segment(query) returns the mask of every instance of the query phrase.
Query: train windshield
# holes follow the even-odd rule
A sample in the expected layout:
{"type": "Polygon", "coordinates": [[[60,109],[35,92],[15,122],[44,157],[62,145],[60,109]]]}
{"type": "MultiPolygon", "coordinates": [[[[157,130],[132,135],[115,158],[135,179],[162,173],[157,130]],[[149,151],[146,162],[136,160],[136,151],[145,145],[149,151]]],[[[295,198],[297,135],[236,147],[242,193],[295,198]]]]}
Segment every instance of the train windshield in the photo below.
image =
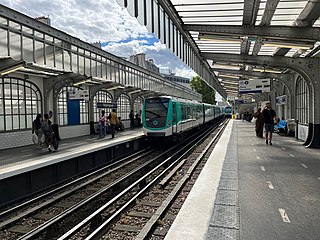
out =
{"type": "Polygon", "coordinates": [[[226,113],[232,113],[232,108],[230,107],[226,107],[225,110],[226,113]]]}
{"type": "Polygon", "coordinates": [[[146,99],[145,102],[145,109],[144,107],[146,125],[149,127],[163,127],[166,125],[166,121],[169,103],[170,99],[166,98],[152,98],[150,99],[146,99]]]}

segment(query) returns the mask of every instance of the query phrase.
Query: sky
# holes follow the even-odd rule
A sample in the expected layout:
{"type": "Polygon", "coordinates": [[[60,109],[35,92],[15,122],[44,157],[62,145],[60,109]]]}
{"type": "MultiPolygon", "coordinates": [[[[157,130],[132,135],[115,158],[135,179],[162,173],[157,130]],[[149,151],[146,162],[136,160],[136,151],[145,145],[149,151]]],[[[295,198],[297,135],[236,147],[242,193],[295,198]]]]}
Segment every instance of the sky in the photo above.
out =
{"type": "Polygon", "coordinates": [[[130,16],[126,9],[124,9],[114,0],[25,0],[0,0],[0,3],[22,13],[32,17],[49,16],[51,20],[51,26],[87,42],[101,42],[103,49],[118,56],[127,58],[131,55],[141,53],[145,53],[147,59],[154,59],[156,66],[163,68],[170,67],[176,75],[189,78],[195,75],[193,71],[162,44],[152,34],[147,31],[146,27],[140,25],[136,19],[130,16]]]}

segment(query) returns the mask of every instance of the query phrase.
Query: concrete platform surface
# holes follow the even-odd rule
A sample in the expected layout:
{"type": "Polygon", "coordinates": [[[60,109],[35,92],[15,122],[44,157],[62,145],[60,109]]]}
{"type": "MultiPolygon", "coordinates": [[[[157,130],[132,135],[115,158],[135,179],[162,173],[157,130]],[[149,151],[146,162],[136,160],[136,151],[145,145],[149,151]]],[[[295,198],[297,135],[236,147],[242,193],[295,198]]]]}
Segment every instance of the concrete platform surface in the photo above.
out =
{"type": "Polygon", "coordinates": [[[233,120],[229,124],[218,144],[200,175],[167,235],[165,239],[169,240],[226,239],[260,240],[285,240],[289,239],[306,240],[320,240],[319,218],[320,214],[320,150],[314,149],[309,149],[302,145],[302,142],[294,138],[274,134],[273,145],[266,145],[265,140],[255,136],[254,125],[251,123],[233,120]]]}

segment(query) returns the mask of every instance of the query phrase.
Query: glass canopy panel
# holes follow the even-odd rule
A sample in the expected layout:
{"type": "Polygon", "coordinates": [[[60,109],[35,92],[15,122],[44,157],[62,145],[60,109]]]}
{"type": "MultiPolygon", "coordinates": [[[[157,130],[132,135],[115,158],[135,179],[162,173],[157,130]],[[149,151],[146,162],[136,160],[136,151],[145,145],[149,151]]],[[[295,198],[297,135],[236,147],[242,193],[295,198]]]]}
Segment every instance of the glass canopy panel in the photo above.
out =
{"type": "Polygon", "coordinates": [[[314,23],[313,27],[320,27],[320,19],[319,19],[314,23]]]}
{"type": "Polygon", "coordinates": [[[292,57],[299,49],[292,48],[293,49],[288,50],[290,51],[284,56],[287,57],[292,57]]]}
{"type": "Polygon", "coordinates": [[[272,56],[273,54],[277,48],[277,47],[266,46],[262,46],[258,54],[259,55],[261,55],[272,56]]]}
{"type": "Polygon", "coordinates": [[[171,0],[172,4],[173,4],[182,20],[186,24],[206,24],[208,25],[213,24],[226,25],[224,24],[233,25],[242,25],[243,14],[244,0],[218,0],[214,1],[210,0],[171,0]]]}
{"type": "Polygon", "coordinates": [[[271,22],[271,25],[292,25],[295,20],[297,19],[301,12],[304,8],[308,1],[309,0],[291,0],[293,1],[287,0],[280,0],[271,22]]]}

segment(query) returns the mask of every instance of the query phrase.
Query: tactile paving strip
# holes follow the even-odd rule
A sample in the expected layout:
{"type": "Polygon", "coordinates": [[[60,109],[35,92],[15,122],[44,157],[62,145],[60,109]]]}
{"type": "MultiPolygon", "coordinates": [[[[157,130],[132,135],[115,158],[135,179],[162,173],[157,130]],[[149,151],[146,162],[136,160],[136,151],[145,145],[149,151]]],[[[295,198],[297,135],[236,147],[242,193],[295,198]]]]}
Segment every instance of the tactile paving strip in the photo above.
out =
{"type": "Polygon", "coordinates": [[[209,227],[208,230],[206,237],[206,240],[238,240],[240,239],[240,235],[238,230],[234,229],[223,228],[215,227],[209,227]]]}
{"type": "Polygon", "coordinates": [[[218,189],[221,190],[231,190],[238,191],[238,180],[228,179],[221,179],[220,182],[218,189]]]}
{"type": "Polygon", "coordinates": [[[238,164],[234,164],[226,163],[223,165],[223,169],[221,170],[226,171],[238,171],[238,164]]]}
{"type": "Polygon", "coordinates": [[[216,197],[215,204],[221,205],[238,206],[238,193],[237,191],[219,190],[216,197]]]}
{"type": "Polygon", "coordinates": [[[228,228],[239,229],[240,227],[239,220],[240,216],[239,207],[233,206],[215,205],[213,214],[210,222],[210,226],[217,227],[223,227],[228,228]]]}
{"type": "Polygon", "coordinates": [[[238,179],[238,171],[223,171],[221,175],[221,178],[224,179],[238,179]]]}

